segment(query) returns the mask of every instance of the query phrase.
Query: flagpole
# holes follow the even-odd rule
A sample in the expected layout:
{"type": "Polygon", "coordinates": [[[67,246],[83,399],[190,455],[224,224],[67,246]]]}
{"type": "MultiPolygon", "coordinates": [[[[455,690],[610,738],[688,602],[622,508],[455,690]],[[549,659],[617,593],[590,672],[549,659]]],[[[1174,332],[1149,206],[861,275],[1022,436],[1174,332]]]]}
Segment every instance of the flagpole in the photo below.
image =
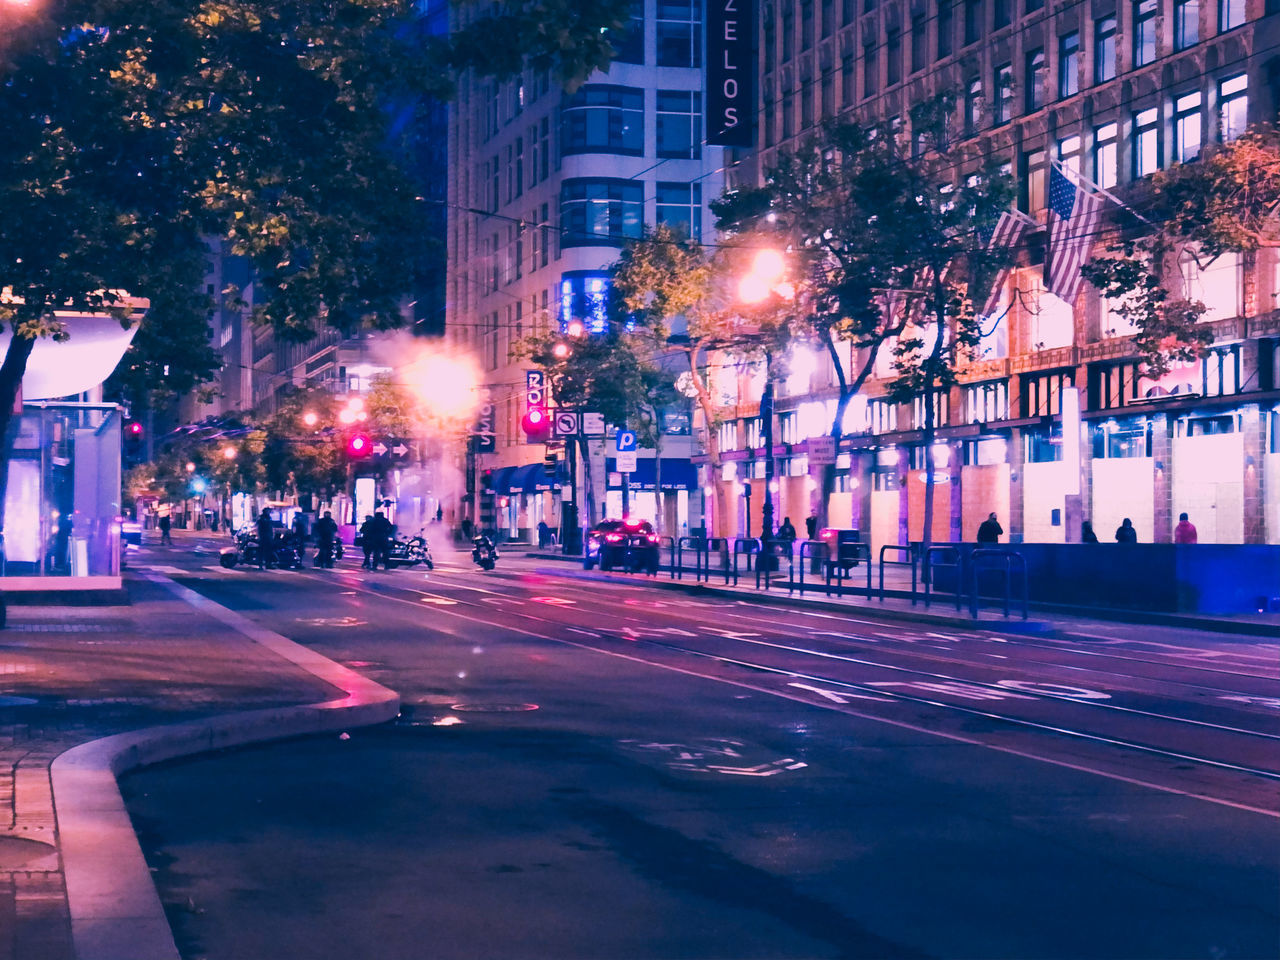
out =
{"type": "Polygon", "coordinates": [[[1154,223],[1114,195],[1111,191],[1102,187],[1083,174],[1067,167],[1058,160],[1050,160],[1050,164],[1060,172],[1063,176],[1076,181],[1078,185],[1085,186],[1116,204],[1130,213],[1139,220],[1151,227],[1155,227],[1154,223]]]}

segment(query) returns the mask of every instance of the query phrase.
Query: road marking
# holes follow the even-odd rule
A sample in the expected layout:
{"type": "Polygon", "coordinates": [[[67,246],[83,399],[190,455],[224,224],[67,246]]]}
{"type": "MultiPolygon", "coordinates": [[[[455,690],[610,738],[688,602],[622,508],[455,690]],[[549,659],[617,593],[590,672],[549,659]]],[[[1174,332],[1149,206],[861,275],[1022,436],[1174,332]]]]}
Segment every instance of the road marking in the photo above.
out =
{"type": "Polygon", "coordinates": [[[529,598],[534,602],[552,605],[569,605],[576,604],[576,601],[559,597],[543,596],[529,598]]]}
{"type": "Polygon", "coordinates": [[[896,687],[931,692],[974,700],[1000,700],[1013,699],[1030,700],[1035,698],[1016,693],[957,681],[942,682],[928,681],[867,681],[868,686],[889,688],[896,687]]]}
{"type": "Polygon", "coordinates": [[[564,629],[574,633],[598,639],[602,638],[602,635],[592,631],[571,627],[567,627],[564,629]]]}
{"type": "Polygon", "coordinates": [[[889,703],[895,702],[891,698],[875,696],[844,691],[835,691],[799,682],[790,682],[787,686],[813,692],[830,701],[839,704],[844,704],[853,699],[858,699],[889,703]]]}
{"type": "Polygon", "coordinates": [[[1097,700],[1110,699],[1110,695],[1102,692],[1072,686],[1050,683],[1016,680],[998,680],[997,686],[1023,691],[1083,700],[1097,700]]]}
{"type": "Polygon", "coordinates": [[[441,597],[427,596],[422,596],[419,600],[424,603],[445,606],[457,605],[458,601],[441,597]]]}
{"type": "Polygon", "coordinates": [[[1226,701],[1237,702],[1252,705],[1263,706],[1272,709],[1280,710],[1280,698],[1263,697],[1240,695],[1223,695],[1217,698],[1226,701]]]}

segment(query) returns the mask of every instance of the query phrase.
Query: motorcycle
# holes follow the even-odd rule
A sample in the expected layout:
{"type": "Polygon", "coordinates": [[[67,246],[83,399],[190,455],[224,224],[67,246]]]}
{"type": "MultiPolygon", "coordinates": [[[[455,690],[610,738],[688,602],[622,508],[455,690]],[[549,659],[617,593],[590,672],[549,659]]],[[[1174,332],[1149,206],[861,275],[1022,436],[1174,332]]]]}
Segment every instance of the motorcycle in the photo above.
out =
{"type": "Polygon", "coordinates": [[[473,547],[472,560],[484,570],[488,571],[494,569],[499,554],[495,544],[484,534],[474,537],[472,541],[473,547]]]}
{"type": "Polygon", "coordinates": [[[407,539],[398,537],[392,540],[387,553],[387,565],[389,569],[401,566],[415,566],[423,563],[429,571],[435,569],[426,538],[420,534],[407,539]]]}
{"type": "MultiPolygon", "coordinates": [[[[257,565],[259,561],[259,542],[255,532],[245,530],[235,535],[235,546],[220,549],[219,564],[228,569],[234,568],[237,564],[257,565]]],[[[302,565],[299,551],[290,537],[279,531],[274,538],[272,565],[285,569],[299,569],[302,565]]]]}

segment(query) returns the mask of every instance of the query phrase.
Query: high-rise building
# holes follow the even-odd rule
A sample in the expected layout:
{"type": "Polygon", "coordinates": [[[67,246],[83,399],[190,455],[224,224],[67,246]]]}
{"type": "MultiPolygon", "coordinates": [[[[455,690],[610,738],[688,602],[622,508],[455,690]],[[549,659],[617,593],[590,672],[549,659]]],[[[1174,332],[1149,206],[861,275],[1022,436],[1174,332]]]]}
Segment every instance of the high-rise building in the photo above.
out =
{"type": "MultiPolygon", "coordinates": [[[[617,57],[607,73],[597,73],[569,94],[547,73],[528,69],[503,82],[464,76],[450,110],[447,337],[479,357],[494,415],[494,440],[483,453],[471,453],[469,501],[477,522],[520,537],[544,522],[554,529],[559,525],[560,488],[544,469],[545,445],[528,443],[520,424],[525,413],[526,370],[533,366],[514,352],[525,337],[581,322],[589,333],[603,329],[608,268],[626,240],[640,237],[645,224],[680,223],[695,240],[711,242],[713,223],[706,204],[723,191],[723,149],[706,145],[703,127],[703,20],[700,0],[641,0],[628,29],[616,40],[617,57]]],[[[680,473],[680,488],[658,497],[641,489],[632,504],[637,515],[659,515],[672,531],[697,520],[702,502],[677,437],[664,454],[673,460],[662,486],[670,488],[680,473]]],[[[600,511],[616,517],[621,509],[615,476],[602,441],[592,444],[594,495],[600,511]]]]}
{"type": "MultiPolygon", "coordinates": [[[[1207,145],[1234,139],[1252,122],[1275,122],[1280,102],[1280,7],[1272,0],[1102,0],[1048,4],[1036,0],[761,0],[759,126],[756,157],[734,174],[749,183],[793,145],[820,134],[819,123],[834,118],[895,122],[910,144],[912,106],[943,93],[952,95],[956,154],[1002,160],[1017,181],[1020,208],[1033,222],[976,360],[963,371],[960,384],[937,400],[938,443],[932,452],[922,447],[923,403],[892,404],[884,395],[890,364],[883,362],[848,412],[829,518],[833,526],[858,528],[874,548],[922,539],[925,469],[930,460],[939,472],[932,535],[935,541],[973,541],[980,522],[994,511],[1013,541],[1076,542],[1086,518],[1105,541],[1127,516],[1143,541],[1170,542],[1180,512],[1189,513],[1203,543],[1280,543],[1280,255],[1275,249],[1198,259],[1190,252],[1164,278],[1172,294],[1202,301],[1214,342],[1203,358],[1155,379],[1144,375],[1123,317],[1087,283],[1069,303],[1046,291],[1042,258],[1051,166],[1055,161],[1124,199],[1141,193],[1148,176],[1176,162],[1191,163],[1207,145]],[[1064,458],[1063,399],[1080,405],[1079,463],[1064,458]]],[[[780,387],[774,435],[784,442],[777,515],[805,516],[818,507],[820,468],[807,463],[808,439],[830,432],[836,389],[829,365],[820,358],[780,387]]],[[[731,486],[731,533],[748,529],[742,483],[763,474],[757,388],[742,378],[720,428],[726,475],[705,480],[731,486]]],[[[757,495],[750,527],[759,530],[757,495]]]]}

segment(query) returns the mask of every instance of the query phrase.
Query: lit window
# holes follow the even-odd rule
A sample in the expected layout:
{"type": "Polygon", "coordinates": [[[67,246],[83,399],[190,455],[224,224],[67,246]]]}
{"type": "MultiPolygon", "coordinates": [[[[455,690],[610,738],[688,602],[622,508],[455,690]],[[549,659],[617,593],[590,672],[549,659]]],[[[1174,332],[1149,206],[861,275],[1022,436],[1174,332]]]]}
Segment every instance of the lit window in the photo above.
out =
{"type": "Polygon", "coordinates": [[[1182,257],[1182,270],[1184,281],[1184,294],[1188,299],[1201,301],[1207,308],[1201,318],[1202,322],[1206,322],[1237,317],[1241,312],[1241,259],[1239,254],[1232,252],[1224,253],[1211,261],[1203,263],[1190,250],[1182,257]]]}
{"type": "Polygon", "coordinates": [[[700,155],[701,133],[701,94],[697,92],[659,90],[656,97],[657,155],[661,158],[697,159],[700,155]]]}
{"type": "Polygon", "coordinates": [[[1149,175],[1159,169],[1158,111],[1155,107],[1135,113],[1133,127],[1133,158],[1135,178],[1141,178],[1149,175]]]}
{"type": "Polygon", "coordinates": [[[609,153],[638,156],[644,154],[644,91],[611,85],[585,85],[564,102],[561,117],[561,151],[563,155],[586,153],[609,153]]]}
{"type": "Polygon", "coordinates": [[[1013,74],[1012,65],[1007,63],[997,67],[995,73],[996,102],[994,120],[997,125],[1009,122],[1012,116],[1013,86],[1013,74]]]}
{"type": "Polygon", "coordinates": [[[1112,17],[1102,17],[1095,22],[1094,69],[1094,79],[1097,84],[1116,77],[1116,19],[1112,17]]]}
{"type": "Polygon", "coordinates": [[[669,224],[679,228],[685,235],[696,241],[701,241],[701,223],[702,195],[700,183],[674,183],[658,182],[656,186],[656,222],[669,224]]]}
{"type": "Polygon", "coordinates": [[[1183,50],[1199,42],[1199,25],[1200,7],[1199,0],[1175,0],[1174,11],[1174,42],[1175,50],[1183,50]]]}
{"type": "Polygon", "coordinates": [[[1044,89],[1046,73],[1046,63],[1044,51],[1041,47],[1030,52],[1026,56],[1025,87],[1025,112],[1030,113],[1036,111],[1044,105],[1044,89]]]}
{"type": "Polygon", "coordinates": [[[1222,81],[1219,85],[1219,112],[1222,140],[1226,142],[1236,139],[1246,131],[1248,102],[1247,93],[1247,75],[1242,74],[1222,81]]]}
{"type": "Polygon", "coordinates": [[[1079,89],[1079,32],[1073,32],[1059,37],[1058,88],[1059,98],[1063,98],[1076,94],[1079,89]]]}
{"type": "Polygon", "coordinates": [[[1174,119],[1174,159],[1180,162],[1187,162],[1198,156],[1201,146],[1201,93],[1195,92],[1175,99],[1174,119]]]}
{"type": "Polygon", "coordinates": [[[1246,17],[1245,0],[1219,0],[1219,31],[1224,32],[1238,27],[1244,24],[1246,17]]]}
{"type": "Polygon", "coordinates": [[[1156,0],[1135,0],[1133,7],[1133,66],[1139,67],[1155,61],[1157,51],[1156,38],[1156,17],[1158,8],[1156,0]]]}
{"type": "Polygon", "coordinates": [[[966,92],[964,108],[965,128],[966,134],[973,135],[980,129],[981,123],[982,101],[982,83],[980,79],[972,79],[968,85],[966,92]]]}
{"type": "Polygon", "coordinates": [[[1057,140],[1057,159],[1063,167],[1078,175],[1080,171],[1080,160],[1081,140],[1080,136],[1071,136],[1057,140]]]}
{"type": "Polygon", "coordinates": [[[1118,179],[1117,144],[1118,126],[1115,122],[1098,126],[1094,130],[1093,163],[1093,180],[1104,189],[1116,186],[1118,179]]]}

